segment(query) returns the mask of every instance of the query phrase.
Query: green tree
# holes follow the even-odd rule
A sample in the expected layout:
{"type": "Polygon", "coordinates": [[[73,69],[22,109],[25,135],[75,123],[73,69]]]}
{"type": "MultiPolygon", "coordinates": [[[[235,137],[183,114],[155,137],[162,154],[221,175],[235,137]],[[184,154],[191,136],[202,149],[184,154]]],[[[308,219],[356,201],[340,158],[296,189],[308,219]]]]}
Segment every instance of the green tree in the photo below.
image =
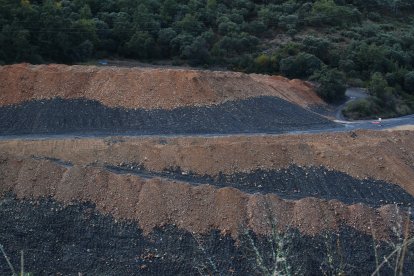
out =
{"type": "Polygon", "coordinates": [[[83,19],[91,19],[92,17],[92,13],[90,8],[87,4],[83,6],[80,11],[80,17],[83,19]]]}
{"type": "Polygon", "coordinates": [[[226,35],[238,32],[240,31],[240,26],[237,24],[231,21],[230,20],[230,19],[226,17],[222,17],[219,22],[221,22],[218,25],[218,30],[221,35],[226,35]]]}
{"type": "Polygon", "coordinates": [[[280,69],[281,73],[289,77],[301,78],[308,77],[314,73],[318,70],[320,70],[322,66],[322,62],[315,56],[311,54],[301,52],[295,56],[290,56],[281,60],[280,63],[280,69]]]}
{"type": "Polygon", "coordinates": [[[167,22],[172,22],[180,8],[178,4],[175,0],[165,0],[161,8],[160,14],[163,20],[167,22]]]}
{"type": "Polygon", "coordinates": [[[323,68],[323,69],[315,74],[311,79],[317,81],[319,85],[316,91],[320,97],[327,101],[333,103],[342,101],[345,97],[346,85],[346,79],[344,74],[336,69],[323,68]]]}
{"type": "Polygon", "coordinates": [[[144,31],[150,34],[156,35],[160,29],[160,23],[158,19],[156,14],[152,13],[150,9],[145,5],[141,3],[136,9],[133,14],[133,22],[135,26],[135,30],[144,31]]]}
{"type": "Polygon", "coordinates": [[[170,43],[172,54],[180,56],[186,47],[192,44],[194,40],[195,39],[193,35],[187,33],[183,33],[178,35],[173,39],[172,39],[170,43]]]}
{"type": "Polygon", "coordinates": [[[408,72],[404,77],[404,89],[409,92],[414,93],[414,71],[410,71],[412,72],[408,72]]]}
{"type": "Polygon", "coordinates": [[[261,73],[273,73],[278,71],[278,64],[277,60],[275,56],[270,56],[265,54],[261,54],[254,59],[254,71],[261,73]]]}
{"type": "Polygon", "coordinates": [[[255,20],[247,24],[245,28],[247,32],[252,34],[255,35],[260,35],[266,31],[266,26],[263,22],[258,20],[255,20]]]}
{"type": "Polygon", "coordinates": [[[346,6],[337,5],[334,0],[317,0],[314,4],[312,10],[312,16],[309,20],[309,23],[313,25],[318,25],[322,24],[331,25],[348,25],[355,24],[355,22],[360,22],[361,18],[361,15],[357,9],[352,9],[346,6]]]}
{"type": "Polygon", "coordinates": [[[138,31],[137,31],[126,44],[126,52],[130,57],[139,58],[150,58],[156,55],[156,52],[154,52],[154,41],[152,37],[148,32],[138,31]]]}
{"type": "Polygon", "coordinates": [[[171,42],[177,35],[177,34],[173,28],[164,28],[166,29],[161,29],[158,34],[158,43],[161,49],[161,52],[162,56],[166,57],[170,57],[171,53],[171,42]]]}
{"type": "Polygon", "coordinates": [[[217,0],[207,0],[207,4],[206,5],[208,9],[216,9],[217,5],[217,0]]]}
{"type": "Polygon", "coordinates": [[[190,45],[184,47],[182,51],[181,57],[189,60],[192,65],[206,65],[210,63],[211,62],[211,58],[210,54],[208,50],[208,45],[206,40],[201,36],[195,39],[190,45]]]}
{"type": "Polygon", "coordinates": [[[361,72],[363,79],[369,79],[371,75],[375,72],[380,72],[384,73],[393,70],[393,64],[386,58],[387,54],[385,47],[374,45],[376,44],[368,44],[364,42],[360,43],[354,43],[349,46],[347,59],[352,60],[356,65],[355,69],[360,72],[361,72]]]}
{"type": "Polygon", "coordinates": [[[368,90],[371,95],[376,97],[381,98],[385,95],[386,87],[388,87],[388,84],[386,80],[383,75],[379,72],[375,72],[371,77],[371,78],[368,85],[368,90]]]}
{"type": "Polygon", "coordinates": [[[303,39],[302,43],[304,47],[304,50],[309,53],[314,55],[320,59],[325,62],[329,62],[329,50],[332,46],[329,40],[312,36],[307,36],[303,39]]]}
{"type": "Polygon", "coordinates": [[[278,26],[279,18],[282,14],[281,12],[277,10],[277,6],[270,4],[272,5],[267,5],[260,8],[258,12],[258,18],[268,27],[276,27],[278,26]]]}
{"type": "Polygon", "coordinates": [[[88,40],[85,40],[73,49],[73,59],[77,61],[85,61],[91,58],[93,54],[94,47],[92,42],[88,40]]]}
{"type": "Polygon", "coordinates": [[[179,32],[185,32],[194,35],[200,34],[203,30],[203,26],[201,22],[197,20],[196,16],[192,14],[186,14],[183,19],[179,21],[174,24],[174,28],[179,32]]]}

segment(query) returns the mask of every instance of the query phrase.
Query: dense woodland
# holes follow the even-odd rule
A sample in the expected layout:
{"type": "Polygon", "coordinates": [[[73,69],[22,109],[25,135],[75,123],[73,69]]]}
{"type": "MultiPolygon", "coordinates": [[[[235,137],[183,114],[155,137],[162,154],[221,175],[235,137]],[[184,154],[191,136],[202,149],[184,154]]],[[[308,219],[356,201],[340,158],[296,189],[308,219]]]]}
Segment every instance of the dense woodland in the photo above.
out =
{"type": "Polygon", "coordinates": [[[309,79],[319,84],[318,93],[329,102],[339,102],[343,99],[346,85],[367,87],[371,97],[352,103],[346,110],[346,115],[355,118],[365,118],[373,116],[397,116],[414,112],[414,1],[410,0],[72,0],[0,0],[0,65],[20,62],[41,63],[55,62],[72,64],[95,59],[110,58],[136,59],[147,62],[169,61],[173,64],[186,64],[205,67],[222,67],[239,71],[272,74],[281,74],[291,78],[309,79]]]}

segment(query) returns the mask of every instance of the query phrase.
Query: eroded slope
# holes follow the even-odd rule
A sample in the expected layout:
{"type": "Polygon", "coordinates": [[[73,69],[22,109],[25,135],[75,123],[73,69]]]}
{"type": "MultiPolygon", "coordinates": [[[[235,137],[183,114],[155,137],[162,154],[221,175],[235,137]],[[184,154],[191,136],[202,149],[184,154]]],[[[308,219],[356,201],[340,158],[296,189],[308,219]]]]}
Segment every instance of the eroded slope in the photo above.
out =
{"type": "Polygon", "coordinates": [[[237,239],[243,229],[250,229],[257,234],[271,235],[273,224],[277,225],[277,230],[298,229],[302,234],[316,235],[327,230],[337,230],[342,226],[347,226],[369,235],[375,231],[375,238],[386,239],[392,236],[392,230],[397,218],[404,220],[403,212],[398,207],[391,205],[385,205],[376,210],[360,204],[348,206],[336,200],[328,201],[309,197],[296,201],[286,201],[275,195],[248,194],[233,188],[218,188],[208,185],[195,186],[181,181],[170,181],[156,177],[148,179],[133,175],[120,175],[95,167],[74,166],[69,168],[51,161],[27,159],[18,160],[8,158],[2,160],[0,169],[2,178],[1,195],[10,192],[20,198],[37,199],[43,197],[51,197],[60,202],[68,204],[75,201],[90,202],[96,205],[98,210],[105,214],[110,214],[118,219],[136,220],[147,235],[155,228],[167,225],[173,225],[191,232],[204,234],[216,229],[237,239]]]}

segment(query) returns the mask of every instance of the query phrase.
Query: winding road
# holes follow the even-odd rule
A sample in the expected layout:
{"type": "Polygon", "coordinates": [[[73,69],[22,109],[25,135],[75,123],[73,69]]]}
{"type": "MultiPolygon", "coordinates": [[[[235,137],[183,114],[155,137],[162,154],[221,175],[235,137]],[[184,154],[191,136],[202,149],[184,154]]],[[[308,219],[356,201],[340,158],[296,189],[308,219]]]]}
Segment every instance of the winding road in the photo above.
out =
{"type": "Polygon", "coordinates": [[[335,109],[335,118],[339,121],[347,121],[342,112],[346,105],[351,102],[360,99],[366,98],[369,96],[368,95],[364,89],[360,88],[351,87],[346,90],[345,94],[348,98],[348,100],[346,102],[339,106],[335,109]]]}
{"type": "Polygon", "coordinates": [[[365,129],[366,130],[383,130],[390,129],[402,126],[413,125],[414,127],[414,114],[402,117],[382,120],[381,122],[369,120],[349,122],[347,121],[342,121],[334,120],[343,127],[324,129],[297,131],[291,131],[283,133],[262,132],[260,133],[242,133],[222,134],[218,133],[206,134],[164,134],[144,135],[132,132],[115,134],[110,134],[103,132],[102,133],[98,132],[85,134],[80,133],[60,134],[41,134],[19,135],[0,135],[0,140],[36,140],[59,139],[89,139],[109,137],[114,136],[149,138],[173,138],[196,137],[207,137],[205,138],[238,136],[245,137],[268,136],[294,135],[305,134],[331,133],[340,132],[345,132],[365,129]]]}
{"type": "Polygon", "coordinates": [[[348,99],[345,103],[337,107],[335,111],[335,122],[341,124],[345,126],[346,130],[357,129],[366,129],[373,130],[394,128],[396,127],[408,125],[414,125],[414,114],[395,118],[385,119],[371,120],[367,120],[349,121],[344,117],[342,112],[344,108],[347,104],[356,100],[366,98],[369,96],[364,89],[351,87],[346,90],[346,95],[348,99]]]}

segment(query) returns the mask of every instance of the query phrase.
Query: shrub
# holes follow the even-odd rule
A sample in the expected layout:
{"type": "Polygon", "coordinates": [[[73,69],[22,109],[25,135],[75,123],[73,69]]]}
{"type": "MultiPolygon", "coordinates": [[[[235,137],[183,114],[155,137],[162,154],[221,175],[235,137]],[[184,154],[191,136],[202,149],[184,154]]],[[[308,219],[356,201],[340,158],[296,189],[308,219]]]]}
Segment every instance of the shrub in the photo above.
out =
{"type": "Polygon", "coordinates": [[[369,97],[369,98],[355,100],[355,101],[351,102],[344,108],[343,113],[345,116],[351,119],[366,119],[375,118],[379,116],[384,117],[392,116],[392,114],[388,112],[388,114],[378,103],[381,101],[375,97],[369,97]]]}
{"type": "Polygon", "coordinates": [[[328,102],[339,102],[345,99],[346,85],[346,79],[344,74],[336,69],[329,69],[325,68],[318,72],[311,78],[319,83],[319,87],[317,88],[317,92],[319,96],[328,102]]]}
{"type": "Polygon", "coordinates": [[[412,93],[414,93],[414,71],[410,71],[412,72],[408,72],[404,77],[404,89],[409,92],[412,93]]]}
{"type": "Polygon", "coordinates": [[[306,36],[303,41],[304,49],[307,52],[314,55],[325,62],[329,60],[329,53],[328,49],[332,48],[331,47],[331,44],[329,40],[311,36],[306,36]]]}
{"type": "Polygon", "coordinates": [[[322,63],[317,57],[311,54],[305,53],[299,53],[298,55],[285,58],[280,61],[280,69],[281,73],[291,78],[293,77],[297,78],[301,78],[308,77],[316,71],[321,69],[322,63]]]}
{"type": "Polygon", "coordinates": [[[367,14],[367,18],[370,20],[377,22],[381,20],[381,15],[379,13],[375,12],[370,12],[367,14]]]}
{"type": "Polygon", "coordinates": [[[283,28],[288,30],[296,28],[299,22],[299,19],[297,15],[288,15],[284,16],[280,16],[279,21],[279,26],[283,28]]]}
{"type": "Polygon", "coordinates": [[[347,80],[349,81],[347,82],[349,86],[354,87],[362,87],[364,86],[364,82],[360,79],[358,78],[352,78],[347,80]]]}
{"type": "Polygon", "coordinates": [[[317,0],[314,4],[312,10],[313,17],[311,18],[310,24],[315,25],[344,25],[353,24],[361,20],[361,16],[360,12],[356,9],[352,9],[346,6],[341,6],[336,4],[334,0],[317,0]]]}
{"type": "Polygon", "coordinates": [[[381,73],[377,72],[375,72],[371,77],[371,78],[368,85],[368,90],[371,95],[376,97],[381,98],[384,96],[386,89],[387,86],[388,88],[388,84],[386,80],[381,73]]]}

